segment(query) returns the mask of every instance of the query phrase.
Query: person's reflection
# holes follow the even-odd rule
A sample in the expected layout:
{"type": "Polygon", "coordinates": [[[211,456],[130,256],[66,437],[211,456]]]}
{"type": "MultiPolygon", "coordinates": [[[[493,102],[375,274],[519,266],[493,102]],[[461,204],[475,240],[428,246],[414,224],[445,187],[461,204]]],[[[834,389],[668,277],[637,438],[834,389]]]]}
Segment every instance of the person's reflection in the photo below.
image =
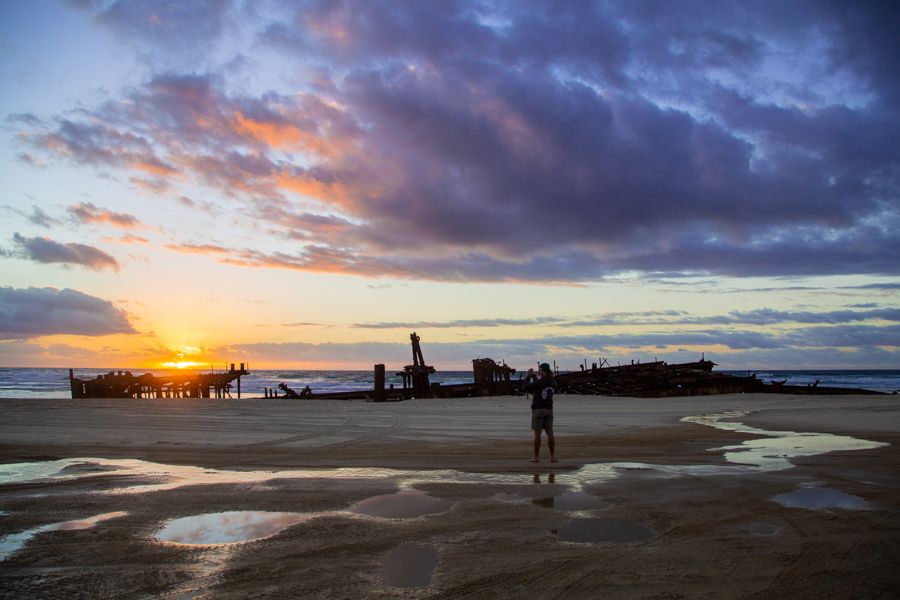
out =
{"type": "MultiPolygon", "coordinates": [[[[542,483],[541,475],[536,472],[533,476],[533,483],[538,484],[542,483]]],[[[547,477],[547,483],[555,483],[555,473],[550,473],[547,477]]]]}

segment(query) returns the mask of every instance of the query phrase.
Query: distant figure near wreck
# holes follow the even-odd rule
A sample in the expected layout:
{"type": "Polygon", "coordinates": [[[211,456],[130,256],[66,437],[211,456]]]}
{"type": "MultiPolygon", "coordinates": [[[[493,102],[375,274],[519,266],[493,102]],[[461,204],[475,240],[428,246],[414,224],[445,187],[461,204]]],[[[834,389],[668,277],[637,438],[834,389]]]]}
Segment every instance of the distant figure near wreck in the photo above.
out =
{"type": "Polygon", "coordinates": [[[533,393],[532,404],[531,402],[532,416],[531,426],[533,433],[533,448],[534,454],[532,462],[539,462],[541,443],[541,430],[546,431],[551,462],[556,462],[555,453],[555,440],[553,430],[553,398],[555,391],[555,379],[548,363],[543,363],[539,365],[540,377],[536,376],[533,369],[529,369],[525,380],[524,391],[533,393]]]}

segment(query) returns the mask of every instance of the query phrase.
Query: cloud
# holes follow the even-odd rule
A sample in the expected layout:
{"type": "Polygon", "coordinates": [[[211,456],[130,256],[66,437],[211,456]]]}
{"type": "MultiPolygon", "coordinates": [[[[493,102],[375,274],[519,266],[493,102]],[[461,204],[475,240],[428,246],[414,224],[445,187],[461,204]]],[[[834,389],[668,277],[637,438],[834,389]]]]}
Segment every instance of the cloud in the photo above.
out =
{"type": "Polygon", "coordinates": [[[50,335],[64,334],[94,336],[137,333],[130,323],[126,313],[109,302],[71,289],[39,288],[34,287],[23,289],[8,287],[0,287],[0,339],[22,339],[50,335]]]}
{"type": "Polygon", "coordinates": [[[764,325],[768,325],[784,323],[795,323],[838,324],[874,320],[882,320],[896,322],[900,322],[900,309],[891,308],[855,311],[850,310],[830,311],[783,311],[764,308],[750,311],[733,311],[728,316],[707,318],[703,321],[709,323],[764,325]]]}
{"type": "MultiPolygon", "coordinates": [[[[613,364],[626,364],[631,360],[651,360],[656,358],[670,362],[696,361],[702,353],[728,368],[802,368],[889,368],[900,355],[900,326],[883,327],[866,325],[830,327],[810,327],[784,332],[752,332],[730,329],[683,330],[679,329],[650,333],[621,333],[578,335],[551,335],[526,339],[477,339],[459,343],[422,341],[426,363],[441,369],[469,368],[473,358],[488,357],[505,361],[515,368],[523,368],[542,360],[556,360],[565,368],[576,368],[586,357],[589,363],[603,356],[613,364]]],[[[294,342],[237,344],[212,350],[215,355],[244,356],[259,362],[300,365],[312,363],[337,365],[358,368],[381,362],[399,367],[409,362],[409,344],[401,342],[394,343],[365,341],[354,343],[312,343],[294,342]]]]}
{"type": "Polygon", "coordinates": [[[725,315],[696,316],[685,311],[675,310],[608,313],[595,316],[572,318],[553,316],[514,319],[508,318],[458,319],[444,321],[415,321],[371,322],[355,323],[350,326],[359,329],[426,329],[514,327],[549,326],[568,329],[619,326],[665,325],[670,326],[697,325],[701,326],[716,325],[738,325],[765,326],[800,323],[805,324],[826,324],[837,325],[870,321],[900,322],[900,309],[890,308],[879,308],[872,304],[862,304],[857,308],[869,308],[874,310],[801,311],[777,310],[766,308],[744,311],[732,311],[725,315]]]}
{"type": "Polygon", "coordinates": [[[567,320],[557,317],[538,317],[536,318],[515,319],[505,318],[481,319],[471,319],[443,321],[397,322],[386,322],[356,323],[351,327],[362,329],[415,329],[432,328],[436,329],[447,328],[520,326],[549,325],[564,323],[567,320]]]}
{"type": "Polygon", "coordinates": [[[48,215],[38,206],[33,206],[32,214],[28,218],[29,221],[34,224],[46,228],[48,228],[61,222],[57,219],[53,218],[48,215]]]}
{"type": "Polygon", "coordinates": [[[79,223],[101,223],[124,229],[131,229],[142,226],[137,218],[132,215],[124,213],[118,213],[105,209],[99,208],[91,203],[82,202],[68,207],[69,214],[79,223]]]}
{"type": "Polygon", "coordinates": [[[201,61],[162,70],[101,105],[47,119],[25,114],[14,118],[28,152],[120,173],[151,193],[169,193],[182,183],[202,186],[243,207],[258,229],[280,235],[287,243],[276,253],[251,247],[215,257],[234,265],[424,280],[577,283],[630,273],[672,277],[688,274],[726,276],[899,275],[900,271],[900,114],[895,74],[900,46],[887,25],[897,10],[875,2],[852,6],[804,1],[785,7],[739,3],[666,7],[640,2],[566,4],[453,2],[431,4],[349,1],[281,6],[272,19],[229,2],[169,3],[82,2],[101,23],[169,52],[192,21],[203,23],[191,40],[214,43],[237,18],[264,43],[255,50],[276,48],[300,76],[290,92],[255,93],[232,82],[230,71],[197,68],[201,61]]]}
{"type": "Polygon", "coordinates": [[[865,290],[888,291],[900,290],[900,283],[886,282],[878,282],[876,283],[866,284],[851,286],[842,286],[838,289],[856,289],[865,290]]]}
{"type": "Polygon", "coordinates": [[[89,12],[96,21],[119,34],[123,40],[142,43],[182,58],[199,56],[218,40],[228,23],[232,2],[228,0],[198,0],[187,3],[171,2],[164,0],[148,0],[140,2],[133,2],[126,0],[68,0],[69,5],[89,12]]]}
{"type": "Polygon", "coordinates": [[[101,238],[105,241],[126,244],[144,244],[149,243],[149,240],[140,236],[133,235],[129,234],[125,234],[116,238],[107,237],[101,238]]]}
{"type": "Polygon", "coordinates": [[[29,222],[43,228],[48,228],[62,223],[62,221],[47,214],[43,209],[36,205],[32,205],[32,211],[29,213],[11,206],[5,204],[4,208],[18,215],[23,217],[29,222]]]}
{"type": "Polygon", "coordinates": [[[170,250],[177,252],[193,254],[211,254],[216,255],[229,253],[230,249],[222,246],[209,244],[200,245],[187,243],[181,244],[166,244],[164,247],[170,250]]]}
{"type": "Polygon", "coordinates": [[[93,246],[77,243],[60,243],[45,237],[36,237],[26,238],[15,232],[12,240],[18,249],[10,255],[41,263],[57,263],[69,265],[79,265],[94,270],[111,269],[118,272],[120,266],[117,260],[112,256],[93,246]]]}

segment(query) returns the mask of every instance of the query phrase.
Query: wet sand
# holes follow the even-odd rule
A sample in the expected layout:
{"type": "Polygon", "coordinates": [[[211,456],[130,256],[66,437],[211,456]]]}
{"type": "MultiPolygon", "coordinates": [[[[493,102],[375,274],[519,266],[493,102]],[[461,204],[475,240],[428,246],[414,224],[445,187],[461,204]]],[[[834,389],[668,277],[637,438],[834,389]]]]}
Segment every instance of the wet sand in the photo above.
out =
{"type": "Polygon", "coordinates": [[[44,526],[111,513],[126,512],[82,529],[42,530],[0,564],[1,597],[242,598],[246,597],[449,598],[590,598],[888,598],[900,596],[900,451],[900,404],[895,396],[801,397],[770,395],[729,395],[670,399],[640,399],[558,396],[555,413],[559,462],[531,464],[528,401],[511,397],[386,403],[268,400],[3,400],[0,424],[0,464],[76,458],[133,459],[219,470],[276,471],[246,479],[129,493],[132,486],[166,482],[169,475],[103,469],[101,460],[67,469],[73,477],[0,484],[0,537],[44,526]],[[673,474],[649,468],[617,469],[613,478],[594,477],[587,465],[630,462],[689,467],[727,465],[722,447],[761,437],[680,421],[682,417],[738,410],[749,414],[736,420],[766,430],[833,433],[891,445],[793,458],[789,469],[728,474],[673,474]],[[156,537],[169,520],[195,515],[242,510],[298,513],[312,516],[261,540],[229,545],[194,546],[160,542],[156,537]],[[372,497],[413,489],[446,501],[449,511],[408,518],[382,518],[353,514],[350,509],[372,497]],[[433,550],[438,558],[427,587],[389,586],[383,568],[387,556],[410,541],[433,550]],[[648,540],[579,543],[560,539],[573,525],[614,522],[654,532],[648,540]],[[823,489],[862,499],[864,509],[788,507],[772,500],[800,489],[823,489]],[[597,500],[594,508],[573,512],[560,500],[572,491],[597,500]],[[367,467],[335,478],[330,468],[367,467]],[[302,477],[277,471],[307,469],[302,477]]]}

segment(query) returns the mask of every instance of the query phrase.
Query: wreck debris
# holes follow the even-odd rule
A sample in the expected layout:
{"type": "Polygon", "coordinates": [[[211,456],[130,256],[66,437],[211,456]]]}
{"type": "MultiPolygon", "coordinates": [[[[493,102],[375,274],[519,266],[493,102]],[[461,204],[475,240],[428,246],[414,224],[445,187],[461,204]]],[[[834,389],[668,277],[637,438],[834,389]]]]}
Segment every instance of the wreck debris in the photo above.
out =
{"type": "Polygon", "coordinates": [[[735,393],[776,393],[833,395],[842,394],[877,394],[881,393],[868,390],[819,386],[818,382],[804,386],[784,385],[785,381],[773,381],[769,385],[756,378],[755,374],[748,376],[740,376],[713,372],[714,363],[703,356],[699,361],[679,364],[668,364],[662,361],[598,368],[595,362],[590,370],[585,369],[575,372],[560,373],[556,377],[558,393],[613,396],[653,397],[704,395],[735,393]]]}
{"type": "Polygon", "coordinates": [[[477,358],[473,360],[474,390],[478,396],[509,395],[513,389],[511,377],[517,371],[504,363],[500,364],[489,358],[477,358]]]}
{"type": "Polygon", "coordinates": [[[292,399],[299,399],[310,398],[312,394],[312,391],[309,385],[305,386],[303,390],[299,393],[298,393],[283,382],[278,385],[278,388],[285,392],[284,397],[292,399]]]}
{"type": "Polygon", "coordinates": [[[138,376],[133,375],[130,371],[112,371],[104,375],[98,375],[93,379],[84,380],[76,378],[72,369],[68,369],[72,398],[220,398],[231,397],[232,382],[236,383],[237,398],[241,398],[241,377],[250,373],[241,362],[240,368],[235,370],[235,364],[231,363],[229,371],[218,373],[180,372],[162,376],[155,376],[149,373],[138,376]]]}
{"type": "Polygon", "coordinates": [[[655,397],[737,393],[744,391],[745,383],[742,378],[711,372],[715,364],[703,357],[699,361],[679,364],[668,364],[664,361],[657,361],[599,368],[594,364],[589,369],[557,374],[557,393],[617,396],[655,397]]]}
{"type": "Polygon", "coordinates": [[[403,389],[407,390],[411,385],[413,397],[420,398],[427,398],[432,396],[432,387],[429,380],[429,375],[435,373],[435,368],[425,364],[420,344],[420,338],[415,332],[411,332],[410,337],[412,348],[413,364],[405,366],[403,371],[396,374],[402,378],[403,384],[403,389]]]}

